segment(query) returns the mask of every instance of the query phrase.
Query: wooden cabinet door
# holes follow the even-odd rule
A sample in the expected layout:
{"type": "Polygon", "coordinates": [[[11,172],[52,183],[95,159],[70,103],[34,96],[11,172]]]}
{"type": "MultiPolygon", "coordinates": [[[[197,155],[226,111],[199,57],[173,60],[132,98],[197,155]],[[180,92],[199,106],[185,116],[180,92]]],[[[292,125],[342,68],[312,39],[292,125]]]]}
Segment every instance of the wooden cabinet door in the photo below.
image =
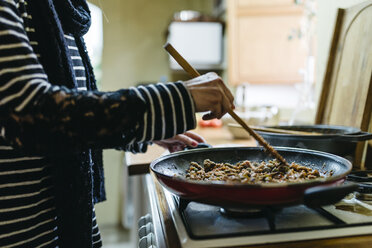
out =
{"type": "Polygon", "coordinates": [[[229,84],[234,85],[238,85],[242,83],[249,83],[256,84],[265,83],[269,84],[284,83],[294,83],[303,81],[299,70],[305,67],[306,47],[303,40],[297,38],[289,39],[292,30],[300,28],[300,23],[303,13],[303,9],[294,4],[292,0],[228,0],[227,10],[228,28],[228,64],[229,84]]]}

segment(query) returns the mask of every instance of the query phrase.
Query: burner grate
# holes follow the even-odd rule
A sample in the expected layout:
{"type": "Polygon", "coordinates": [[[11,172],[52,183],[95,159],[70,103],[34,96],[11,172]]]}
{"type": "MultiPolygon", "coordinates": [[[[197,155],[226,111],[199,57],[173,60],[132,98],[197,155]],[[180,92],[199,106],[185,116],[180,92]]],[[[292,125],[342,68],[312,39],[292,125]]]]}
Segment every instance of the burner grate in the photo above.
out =
{"type": "MultiPolygon", "coordinates": [[[[227,216],[221,212],[221,208],[182,199],[176,196],[172,196],[177,207],[183,223],[190,238],[197,240],[210,239],[216,239],[230,237],[249,236],[279,233],[292,233],[304,231],[319,230],[324,230],[332,228],[341,228],[349,225],[344,221],[325,209],[321,208],[314,209],[301,205],[283,208],[282,210],[266,208],[259,211],[257,215],[251,214],[247,216],[231,215],[230,212],[227,216]]],[[[371,222],[363,224],[372,224],[371,222]]]]}
{"type": "MultiPolygon", "coordinates": [[[[332,233],[330,237],[335,236],[341,230],[353,228],[356,230],[363,230],[372,226],[372,217],[361,215],[338,209],[333,205],[322,207],[311,208],[304,205],[300,205],[276,208],[268,207],[260,209],[244,209],[224,208],[209,205],[188,200],[171,195],[169,199],[173,199],[174,207],[176,208],[188,237],[194,240],[208,240],[212,239],[221,240],[225,238],[250,238],[255,239],[255,237],[265,235],[270,236],[279,234],[293,236],[292,234],[303,235],[307,236],[308,233],[321,233],[318,231],[329,230],[325,233],[332,233]]],[[[358,172],[349,175],[348,180],[357,183],[359,187],[356,194],[371,195],[372,189],[372,171],[368,172],[358,172]]]]}
{"type": "Polygon", "coordinates": [[[356,194],[357,199],[367,201],[371,201],[372,199],[372,170],[368,170],[366,171],[358,171],[352,172],[348,175],[347,180],[355,183],[359,186],[358,187],[356,194]]]}

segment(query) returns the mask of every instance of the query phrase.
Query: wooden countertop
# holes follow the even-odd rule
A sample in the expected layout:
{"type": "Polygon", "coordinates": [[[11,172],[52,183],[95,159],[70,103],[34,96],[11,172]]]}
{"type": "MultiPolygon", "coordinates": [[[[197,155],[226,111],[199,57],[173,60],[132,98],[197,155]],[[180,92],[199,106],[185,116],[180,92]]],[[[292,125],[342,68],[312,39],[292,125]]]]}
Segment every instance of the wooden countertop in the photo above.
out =
{"type": "MultiPolygon", "coordinates": [[[[253,138],[243,139],[235,139],[226,127],[214,128],[206,127],[208,128],[201,128],[199,127],[193,131],[199,134],[205,138],[207,142],[213,146],[228,146],[232,145],[247,146],[256,146],[256,142],[253,138]]],[[[137,154],[125,153],[125,161],[128,168],[128,175],[135,175],[147,173],[149,172],[149,164],[155,159],[168,152],[164,149],[156,145],[151,145],[153,146],[149,146],[147,152],[142,154],[137,154]]]]}

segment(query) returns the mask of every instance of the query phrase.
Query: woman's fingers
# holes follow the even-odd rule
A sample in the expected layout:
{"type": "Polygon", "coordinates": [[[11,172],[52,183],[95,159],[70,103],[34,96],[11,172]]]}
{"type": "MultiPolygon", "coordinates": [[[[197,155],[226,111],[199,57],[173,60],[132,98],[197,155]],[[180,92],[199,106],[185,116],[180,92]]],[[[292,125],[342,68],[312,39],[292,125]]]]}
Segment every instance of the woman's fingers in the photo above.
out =
{"type": "Polygon", "coordinates": [[[199,143],[206,143],[206,141],[203,137],[196,133],[191,131],[188,131],[183,134],[193,139],[199,143]]]}
{"type": "Polygon", "coordinates": [[[219,119],[225,114],[222,110],[222,106],[219,104],[220,105],[215,105],[212,110],[202,116],[202,119],[205,120],[209,120],[217,118],[219,119]]]}
{"type": "Polygon", "coordinates": [[[189,131],[188,131],[183,134],[180,134],[168,139],[153,142],[160,146],[167,149],[172,153],[173,152],[184,150],[186,146],[196,147],[199,143],[206,143],[205,139],[201,136],[193,132],[189,131]]]}
{"type": "Polygon", "coordinates": [[[176,135],[174,138],[179,142],[182,144],[187,145],[185,146],[189,146],[196,147],[197,146],[199,142],[198,142],[194,139],[184,134],[179,134],[181,135],[176,135]]]}
{"type": "Polygon", "coordinates": [[[202,117],[203,120],[211,120],[215,118],[211,113],[206,113],[208,114],[204,114],[202,117]]]}

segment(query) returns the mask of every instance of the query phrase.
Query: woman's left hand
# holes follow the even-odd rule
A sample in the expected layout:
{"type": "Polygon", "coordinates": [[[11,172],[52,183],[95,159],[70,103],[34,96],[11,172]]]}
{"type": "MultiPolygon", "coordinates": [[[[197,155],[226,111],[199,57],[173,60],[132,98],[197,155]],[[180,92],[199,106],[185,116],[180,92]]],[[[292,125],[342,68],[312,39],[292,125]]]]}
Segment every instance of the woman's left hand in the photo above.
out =
{"type": "Polygon", "coordinates": [[[205,139],[199,135],[193,132],[189,131],[188,131],[183,134],[180,134],[168,139],[158,141],[154,141],[154,143],[169,150],[170,153],[183,150],[187,146],[195,147],[200,143],[206,143],[205,139]]]}

